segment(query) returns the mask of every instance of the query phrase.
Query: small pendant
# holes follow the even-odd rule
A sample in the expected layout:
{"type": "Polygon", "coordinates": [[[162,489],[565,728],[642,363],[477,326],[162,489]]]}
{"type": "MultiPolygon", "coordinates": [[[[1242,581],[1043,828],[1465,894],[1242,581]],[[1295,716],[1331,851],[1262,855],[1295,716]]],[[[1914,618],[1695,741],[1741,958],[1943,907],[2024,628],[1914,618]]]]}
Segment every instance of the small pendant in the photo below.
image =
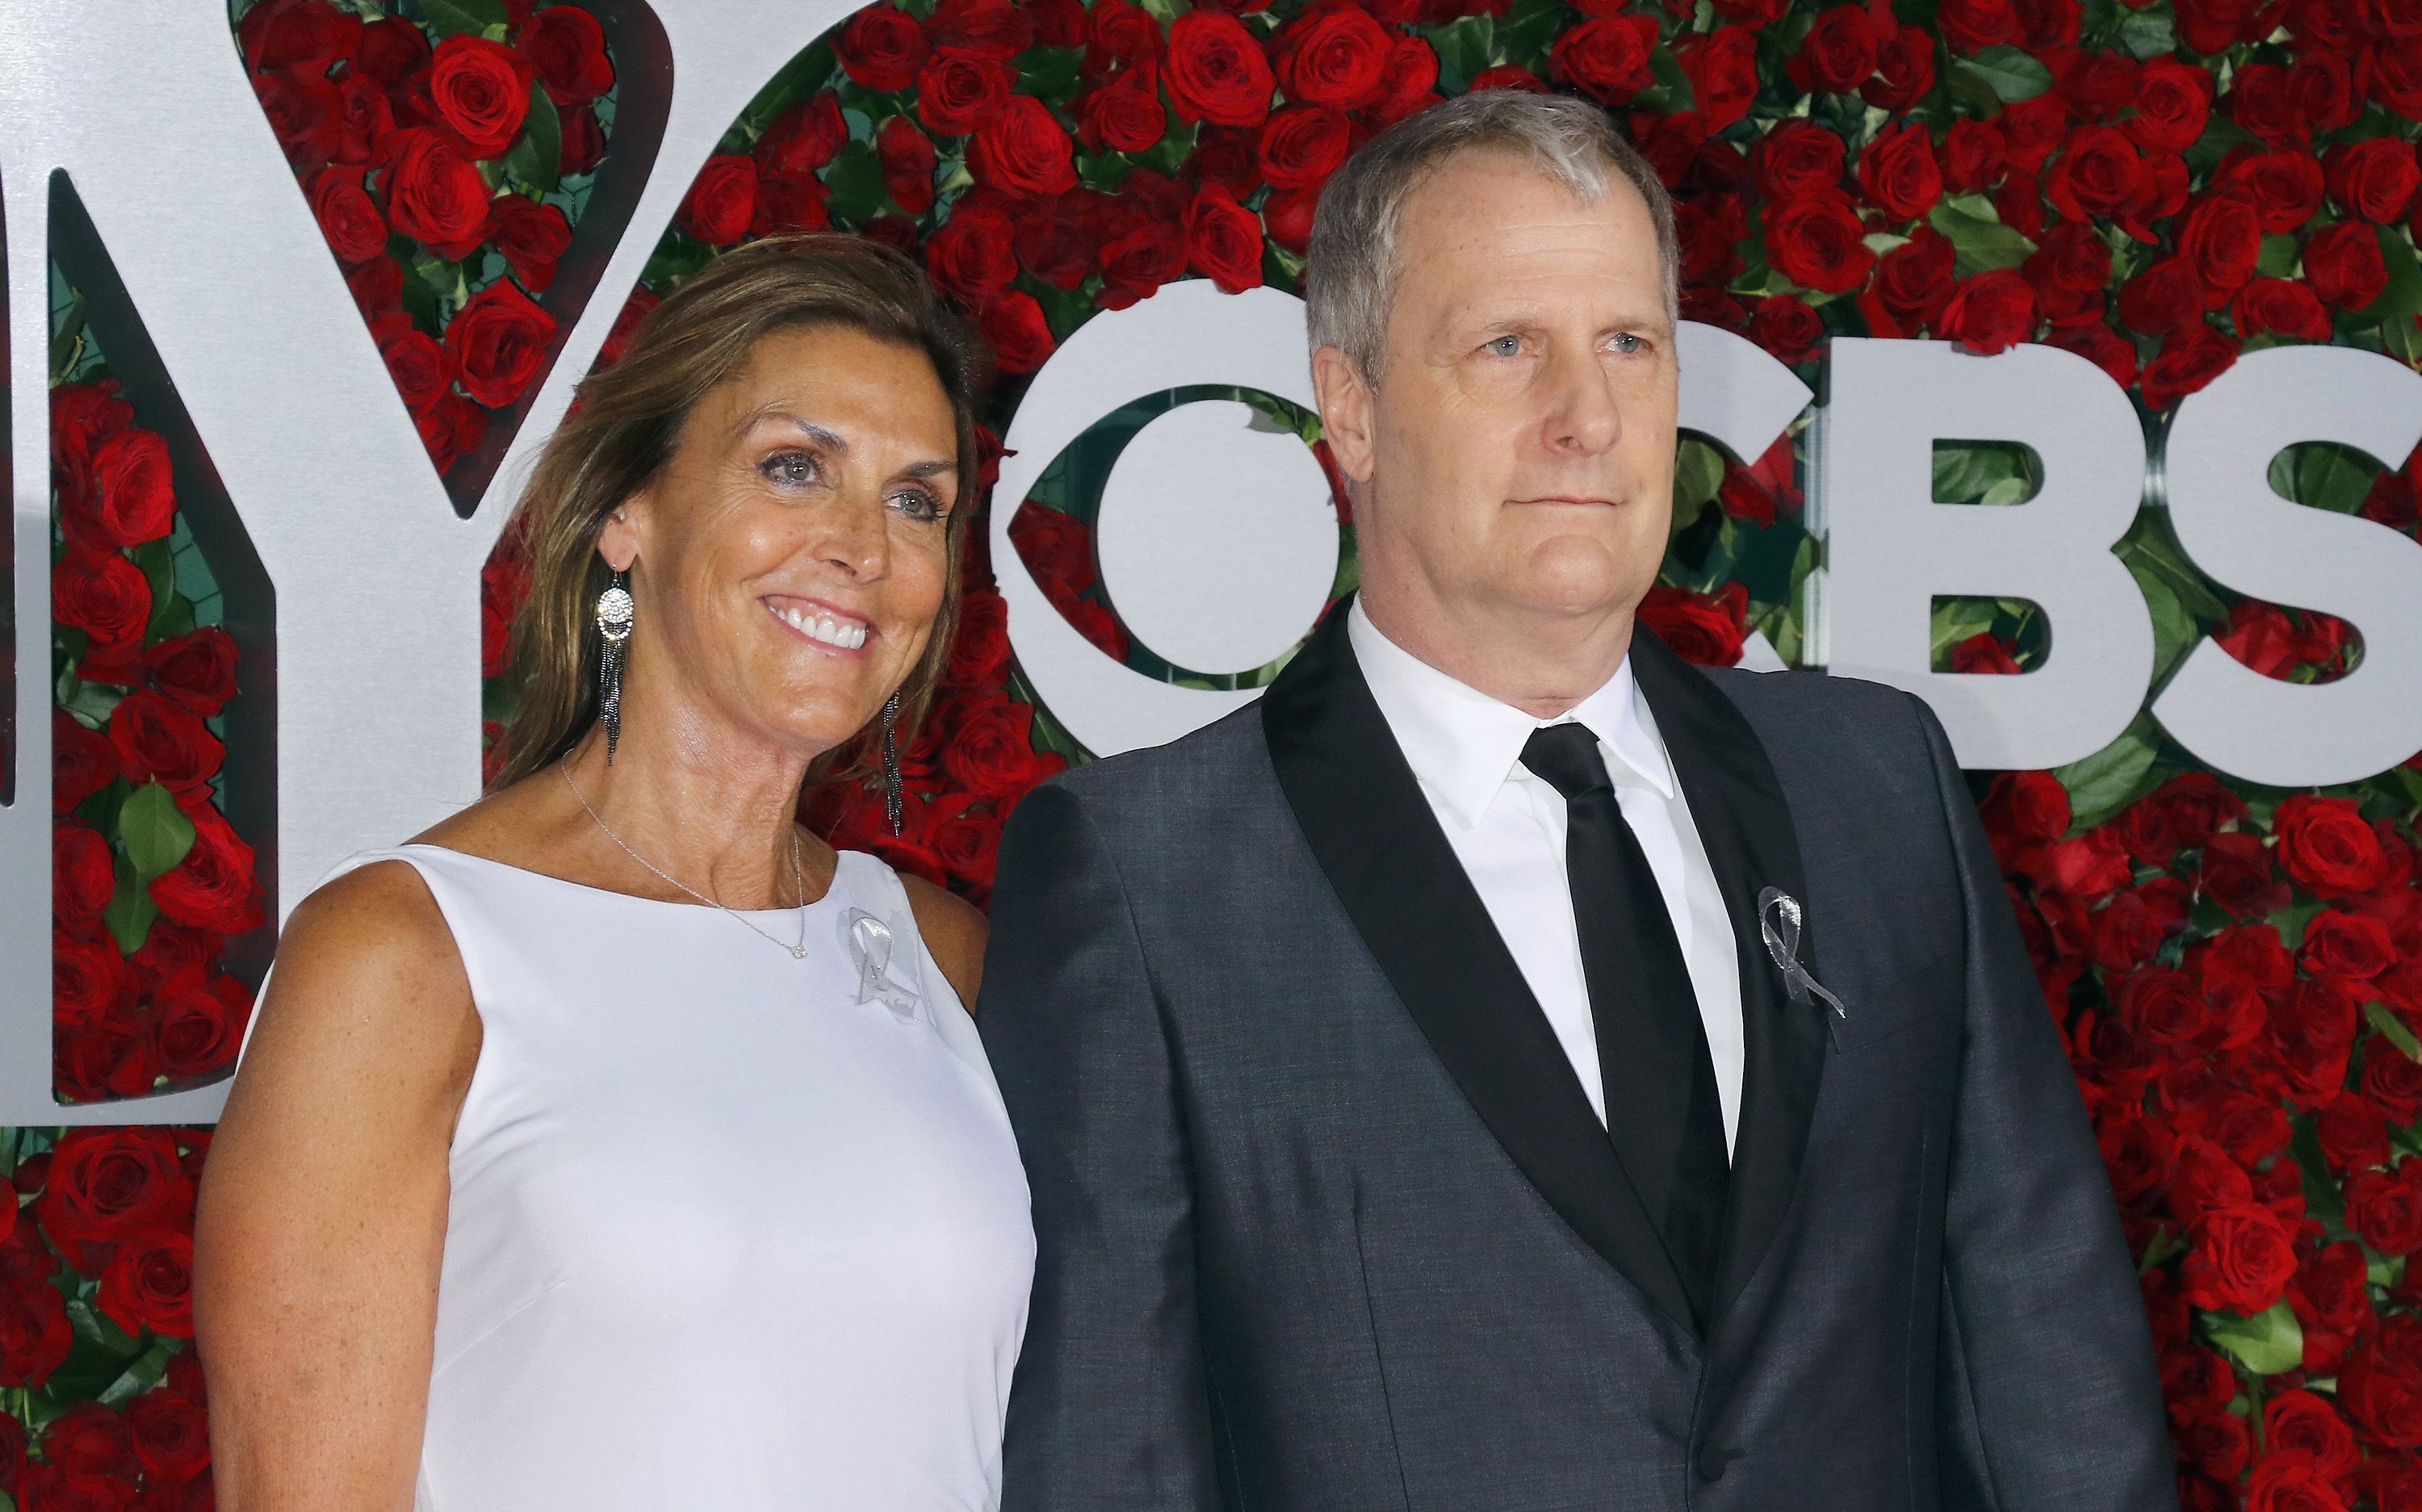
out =
{"type": "Polygon", "coordinates": [[[784,947],[794,960],[805,960],[810,952],[804,946],[784,947]]]}

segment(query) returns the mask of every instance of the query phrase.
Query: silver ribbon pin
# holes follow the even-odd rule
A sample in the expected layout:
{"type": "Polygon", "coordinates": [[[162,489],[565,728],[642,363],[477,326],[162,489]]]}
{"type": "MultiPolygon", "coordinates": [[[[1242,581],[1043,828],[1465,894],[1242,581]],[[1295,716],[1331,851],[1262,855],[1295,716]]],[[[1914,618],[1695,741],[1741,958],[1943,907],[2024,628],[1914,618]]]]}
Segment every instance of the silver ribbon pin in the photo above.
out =
{"type": "Polygon", "coordinates": [[[851,908],[841,921],[843,944],[858,974],[857,1001],[860,1004],[880,1000],[898,1016],[906,1019],[919,1002],[915,991],[892,979],[889,973],[897,937],[890,924],[861,909],[851,908]]]}
{"type": "Polygon", "coordinates": [[[1762,890],[1758,901],[1760,932],[1765,945],[1782,973],[1792,1002],[1805,1004],[1813,992],[1832,1006],[1838,1016],[1847,1020],[1847,1011],[1840,999],[1816,981],[1797,958],[1802,927],[1802,911],[1799,902],[1772,886],[1762,890]]]}

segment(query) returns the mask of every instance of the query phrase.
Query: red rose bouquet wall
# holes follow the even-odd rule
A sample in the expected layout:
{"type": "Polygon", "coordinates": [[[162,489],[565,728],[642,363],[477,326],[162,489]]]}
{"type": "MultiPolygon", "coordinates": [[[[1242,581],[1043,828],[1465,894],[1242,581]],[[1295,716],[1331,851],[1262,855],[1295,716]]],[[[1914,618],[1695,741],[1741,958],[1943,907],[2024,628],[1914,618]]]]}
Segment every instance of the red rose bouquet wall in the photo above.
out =
{"type": "MultiPolygon", "coordinates": [[[[1813,380],[1831,335],[1949,339],[1984,354],[2036,340],[2084,354],[2136,397],[2148,427],[2249,349],[2329,340],[2420,359],[2422,7],[2400,0],[910,0],[869,6],[778,76],[699,174],[605,354],[679,276],[748,237],[834,227],[909,251],[982,323],[1006,374],[995,418],[1077,324],[1185,276],[1294,288],[1320,185],[1361,139],[1449,94],[1488,87],[1574,90],[1614,111],[1676,196],[1685,316],[1742,332],[1813,380]]],[[[2414,876],[2422,768],[2320,793],[2265,790],[2213,775],[2143,719],[2105,750],[2061,771],[1978,776],[1980,803],[2052,1016],[2069,1048],[2139,1264],[2190,1507],[2422,1509],[2422,894],[2414,876]]],[[[613,63],[593,18],[574,4],[430,0],[398,15],[321,0],[238,6],[240,53],[440,468],[480,450],[488,414],[516,405],[554,350],[544,294],[613,126],[613,63]]],[[[203,836],[212,748],[176,717],[220,654],[139,606],[174,510],[131,453],[97,460],[131,424],[103,386],[62,386],[61,538],[99,539],[55,591],[78,670],[61,685],[60,1084],[97,1095],[141,1090],[200,1062],[168,1059],[169,977],[137,959],[178,921],[152,824],[180,813],[203,836]],[[146,888],[163,916],[133,946],[122,932],[146,888]]],[[[0,1135],[0,1489],[32,1505],[203,1505],[199,1375],[180,1352],[182,1239],[202,1134],[0,1135]]],[[[1008,809],[1080,749],[1023,695],[976,523],[967,611],[942,702],[908,753],[908,832],[893,841],[869,793],[826,791],[813,809],[837,838],[983,898],[1008,809]]],[[[1801,527],[1797,440],[1748,459],[1684,439],[1666,571],[1643,613],[1686,656],[1725,665],[1754,629],[1798,660],[1802,582],[1818,552],[1801,527]]],[[[2363,654],[2359,628],[2324,614],[2241,599],[2199,575],[2154,504],[2117,548],[2153,608],[2162,675],[2206,634],[2263,674],[2305,683],[2342,676],[2363,654]]],[[[1179,678],[1125,633],[1099,581],[1088,520],[1110,448],[1080,442],[1016,508],[1010,536],[1056,607],[1108,654],[1179,678]]],[[[2414,535],[2421,465],[2306,446],[2273,463],[2277,492],[2414,535]]],[[[1943,600],[1932,623],[1938,668],[1977,675],[2023,673],[2048,643],[2032,604],[1943,600]]],[[[2036,483],[2029,453],[1983,442],[1937,448],[1937,498],[2017,503],[2036,483]]],[[[483,580],[492,676],[525,580],[508,540],[483,580]]],[[[1249,394],[1310,442],[1317,422],[1249,394]]],[[[231,833],[214,874],[249,874],[231,833]]]]}

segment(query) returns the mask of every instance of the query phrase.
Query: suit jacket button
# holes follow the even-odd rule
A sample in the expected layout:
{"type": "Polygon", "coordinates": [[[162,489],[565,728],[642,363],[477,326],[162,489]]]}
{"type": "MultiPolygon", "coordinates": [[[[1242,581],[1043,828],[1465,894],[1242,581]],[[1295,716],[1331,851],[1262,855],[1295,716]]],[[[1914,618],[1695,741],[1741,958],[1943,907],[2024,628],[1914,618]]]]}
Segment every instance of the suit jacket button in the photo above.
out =
{"type": "Polygon", "coordinates": [[[1710,1483],[1719,1481],[1723,1477],[1728,1462],[1734,1456],[1711,1441],[1701,1444],[1696,1457],[1696,1467],[1702,1479],[1710,1483]]]}

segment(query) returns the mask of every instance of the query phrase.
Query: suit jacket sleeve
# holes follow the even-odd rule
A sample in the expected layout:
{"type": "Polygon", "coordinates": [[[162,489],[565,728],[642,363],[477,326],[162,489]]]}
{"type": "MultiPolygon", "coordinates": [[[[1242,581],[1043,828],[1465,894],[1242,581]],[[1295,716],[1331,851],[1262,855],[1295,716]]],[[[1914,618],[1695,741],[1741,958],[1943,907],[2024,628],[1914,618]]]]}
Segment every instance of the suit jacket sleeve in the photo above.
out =
{"type": "Polygon", "coordinates": [[[2106,1175],[2065,1052],[2017,930],[1999,870],[1944,733],[1930,710],[1917,702],[1961,883],[1966,941],[1964,1042],[1950,1152],[1944,1252],[1943,1347],[1938,1381],[1945,1506],[2015,1512],[2059,1508],[2088,1512],[2175,1512],[2176,1484],[2148,1326],[2106,1175]]]}
{"type": "Polygon", "coordinates": [[[978,1021],[1019,1142],[1031,1191],[1038,1255],[1030,1316],[1007,1412],[1003,1512],[1205,1512],[1216,1504],[1204,1369],[1196,1315],[1192,1191],[1170,1046],[1129,901],[1101,830],[1071,792],[1046,785],[1021,802],[1004,835],[978,1021]]]}

